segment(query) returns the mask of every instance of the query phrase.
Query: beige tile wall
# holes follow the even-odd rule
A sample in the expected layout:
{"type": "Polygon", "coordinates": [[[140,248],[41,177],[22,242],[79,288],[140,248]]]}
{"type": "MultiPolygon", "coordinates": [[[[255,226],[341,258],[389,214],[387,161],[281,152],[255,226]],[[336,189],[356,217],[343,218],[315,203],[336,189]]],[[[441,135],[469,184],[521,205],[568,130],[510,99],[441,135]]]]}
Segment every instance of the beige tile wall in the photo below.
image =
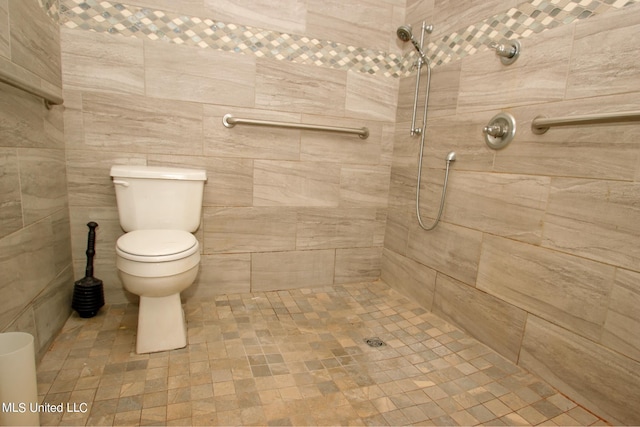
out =
{"type": "MultiPolygon", "coordinates": [[[[84,269],[85,220],[92,219],[99,223],[96,274],[104,280],[109,303],[133,299],[123,291],[116,273],[114,243],[122,232],[118,226],[114,193],[108,170],[112,164],[145,164],[203,168],[207,170],[203,222],[197,234],[203,249],[200,275],[193,287],[184,294],[187,299],[216,294],[343,283],[374,279],[379,276],[386,217],[395,115],[399,80],[389,78],[210,49],[61,28],[62,70],[66,102],[65,117],[74,261],[76,276],[84,269]],[[223,127],[222,118],[227,112],[239,117],[351,127],[369,127],[370,137],[364,140],[352,135],[249,126],[223,127]]],[[[273,17],[269,10],[224,2],[204,2],[203,7],[225,7],[231,21],[253,23],[268,21],[268,27],[276,30],[297,17],[294,9],[289,15],[273,17]]],[[[378,28],[377,44],[386,49],[394,32],[378,30],[391,27],[392,10],[401,10],[403,5],[375,4],[377,12],[356,28],[378,28]]],[[[314,32],[336,34],[335,14],[342,14],[342,3],[329,6],[319,3],[308,10],[317,17],[314,32]]],[[[191,13],[195,4],[185,3],[183,13],[191,13]]],[[[346,29],[351,23],[339,21],[346,29]]]]}
{"type": "Polygon", "coordinates": [[[8,0],[2,0],[0,3],[0,19],[3,24],[0,28],[0,56],[5,58],[9,58],[11,54],[10,43],[10,34],[8,22],[9,22],[9,13],[8,6],[9,8],[8,0]]]}
{"type": "MultiPolygon", "coordinates": [[[[413,76],[401,80],[232,53],[66,28],[59,34],[34,1],[0,0],[0,47],[0,67],[35,83],[60,91],[60,66],[64,89],[64,138],[59,108],[46,112],[36,100],[3,86],[0,107],[4,137],[1,144],[0,265],[6,274],[0,283],[3,303],[0,329],[34,331],[42,348],[66,316],[72,279],[69,249],[72,240],[75,277],[83,276],[87,220],[99,221],[96,272],[106,283],[108,303],[133,298],[123,292],[116,274],[113,247],[120,231],[109,172],[111,164],[148,164],[197,167],[208,170],[203,223],[197,235],[204,247],[200,276],[184,297],[370,280],[379,276],[444,317],[454,321],[508,357],[540,375],[571,396],[614,422],[638,424],[640,417],[633,406],[619,404],[627,398],[638,400],[638,379],[629,374],[639,366],[637,301],[639,292],[637,182],[640,175],[638,128],[635,124],[557,129],[544,136],[532,135],[528,126],[537,114],[559,115],[638,109],[639,74],[634,35],[639,30],[640,12],[638,5],[522,39],[524,55],[513,65],[505,68],[491,52],[482,51],[434,69],[423,192],[424,216],[433,217],[439,197],[446,152],[457,150],[443,223],[428,235],[416,226],[414,208],[417,143],[407,132],[414,85],[413,76]],[[224,128],[220,120],[227,112],[246,117],[348,126],[368,126],[372,134],[368,140],[322,133],[246,127],[224,128]],[[480,130],[494,113],[507,109],[519,120],[517,142],[497,153],[483,145],[480,130]]],[[[128,4],[199,16],[222,10],[221,20],[396,52],[406,47],[393,36],[395,27],[407,19],[417,28],[423,18],[437,25],[433,38],[506,11],[520,2],[497,1],[460,5],[448,0],[361,2],[346,13],[342,2],[302,2],[285,0],[287,13],[243,1],[193,0],[182,2],[132,0],[128,4]]]]}
{"type": "Polygon", "coordinates": [[[368,0],[349,4],[339,1],[324,1],[280,0],[277,4],[272,2],[258,2],[251,0],[193,0],[181,1],[179,5],[172,1],[131,0],[126,4],[188,14],[192,16],[213,16],[216,20],[284,32],[288,32],[360,46],[372,47],[382,50],[389,50],[392,28],[391,16],[404,14],[404,1],[395,0],[375,1],[368,0]]]}
{"type": "MultiPolygon", "coordinates": [[[[9,86],[0,83],[0,332],[19,331],[32,333],[37,354],[43,353],[69,315],[74,278],[72,268],[62,111],[59,106],[47,111],[41,99],[9,86]]],[[[0,1],[0,70],[18,80],[24,80],[35,86],[44,86],[56,93],[61,92],[59,29],[41,9],[37,1],[5,1],[0,1]]]]}
{"type": "Polygon", "coordinates": [[[10,0],[8,9],[9,13],[10,49],[10,60],[15,64],[33,73],[52,84],[59,86],[60,80],[60,63],[59,34],[54,24],[36,1],[15,2],[10,0]]]}
{"type": "Polygon", "coordinates": [[[608,420],[615,425],[637,425],[637,410],[634,403],[640,399],[639,376],[636,361],[606,347],[594,344],[593,342],[535,316],[529,314],[520,356],[520,364],[526,369],[537,373],[546,378],[557,378],[554,382],[559,390],[597,413],[608,414],[608,420]]]}
{"type": "MultiPolygon", "coordinates": [[[[573,398],[614,423],[639,424],[640,411],[627,403],[639,400],[640,384],[635,374],[640,368],[637,306],[640,289],[640,211],[637,204],[640,199],[640,126],[636,123],[554,128],[544,135],[534,135],[529,128],[536,115],[557,116],[640,110],[640,72],[637,47],[632,41],[640,26],[640,7],[635,6],[568,25],[522,39],[522,55],[512,66],[504,67],[491,51],[480,52],[434,69],[422,187],[422,215],[428,222],[436,213],[442,187],[446,154],[455,149],[458,159],[452,166],[443,222],[431,233],[418,228],[414,210],[418,139],[408,135],[415,77],[402,78],[400,85],[386,237],[381,278],[461,326],[511,360],[536,373],[573,398]],[[493,115],[503,110],[512,113],[517,119],[516,138],[506,149],[494,152],[483,142],[482,129],[493,115]]],[[[485,17],[501,13],[516,4],[498,2],[459,6],[453,2],[435,0],[407,4],[419,16],[433,12],[436,28],[449,25],[453,15],[459,28],[468,14],[479,13],[485,17]]]]}

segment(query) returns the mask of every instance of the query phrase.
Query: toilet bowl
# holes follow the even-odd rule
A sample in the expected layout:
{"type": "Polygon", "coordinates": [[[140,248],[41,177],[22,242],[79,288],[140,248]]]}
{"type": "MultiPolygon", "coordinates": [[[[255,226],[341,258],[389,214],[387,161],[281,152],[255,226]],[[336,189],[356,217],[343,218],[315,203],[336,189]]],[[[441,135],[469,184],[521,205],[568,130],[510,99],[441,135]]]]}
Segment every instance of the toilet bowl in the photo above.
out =
{"type": "Polygon", "coordinates": [[[116,266],[125,289],[140,296],[136,353],[149,353],[185,347],[187,343],[186,325],[180,299],[180,293],[191,285],[197,276],[200,259],[199,243],[191,233],[181,230],[136,230],[121,236],[116,243],[116,266]]]}
{"type": "Polygon", "coordinates": [[[186,323],[181,304],[180,293],[191,285],[197,277],[200,258],[200,245],[193,234],[200,226],[204,185],[206,174],[205,170],[151,166],[129,165],[116,165],[111,168],[111,175],[115,189],[120,224],[126,233],[119,238],[116,244],[116,266],[124,288],[140,297],[136,353],[149,353],[181,348],[187,345],[186,323]]]}

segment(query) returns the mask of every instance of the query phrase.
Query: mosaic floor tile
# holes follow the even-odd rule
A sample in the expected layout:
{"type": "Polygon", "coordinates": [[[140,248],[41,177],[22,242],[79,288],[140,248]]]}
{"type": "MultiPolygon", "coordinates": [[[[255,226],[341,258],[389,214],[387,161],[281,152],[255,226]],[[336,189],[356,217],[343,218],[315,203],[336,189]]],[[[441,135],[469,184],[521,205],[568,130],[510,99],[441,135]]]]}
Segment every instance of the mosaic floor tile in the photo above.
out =
{"type": "Polygon", "coordinates": [[[134,354],[137,308],[134,304],[106,306],[95,318],[87,319],[71,316],[38,367],[40,398],[52,404],[86,404],[87,412],[41,414],[42,425],[384,425],[520,425],[537,424],[576,425],[607,424],[533,376],[520,369],[464,333],[379,282],[319,288],[220,296],[184,304],[191,343],[184,349],[141,355],[134,354]],[[385,345],[370,347],[364,339],[377,336],[385,345]]]}

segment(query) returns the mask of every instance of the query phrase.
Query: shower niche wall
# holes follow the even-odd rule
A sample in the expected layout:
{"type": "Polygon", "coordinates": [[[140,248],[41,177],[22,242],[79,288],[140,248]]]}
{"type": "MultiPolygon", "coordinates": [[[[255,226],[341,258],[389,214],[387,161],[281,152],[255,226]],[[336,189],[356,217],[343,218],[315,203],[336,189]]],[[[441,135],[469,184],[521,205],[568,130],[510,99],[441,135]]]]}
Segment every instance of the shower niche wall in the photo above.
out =
{"type": "MultiPolygon", "coordinates": [[[[640,214],[633,203],[640,195],[637,139],[640,134],[638,122],[554,128],[542,136],[531,132],[531,121],[541,113],[548,117],[639,110],[640,73],[632,57],[635,49],[628,36],[640,24],[640,8],[636,3],[621,10],[610,8],[602,15],[579,20],[569,6],[558,16],[569,23],[519,37],[523,50],[517,61],[505,67],[488,44],[505,41],[478,30],[507,11],[500,3],[431,9],[426,3],[416,3],[407,9],[416,17],[428,16],[435,28],[425,52],[434,62],[430,94],[422,187],[423,217],[435,220],[445,172],[443,158],[453,149],[457,156],[440,225],[428,234],[420,229],[414,211],[416,160],[419,145],[409,134],[415,77],[412,73],[401,79],[399,96],[388,214],[381,279],[444,318],[460,326],[510,360],[545,379],[568,396],[615,423],[632,424],[640,421],[640,414],[623,403],[640,398],[639,380],[640,344],[634,332],[640,327],[640,317],[628,302],[640,300],[640,253],[636,243],[640,233],[640,214]],[[489,118],[506,111],[516,118],[519,127],[511,144],[500,150],[491,150],[484,142],[482,130],[489,118]],[[443,40],[455,31],[459,38],[443,40]]],[[[533,16],[527,2],[519,10],[523,18],[543,19],[544,10],[533,16]]]]}

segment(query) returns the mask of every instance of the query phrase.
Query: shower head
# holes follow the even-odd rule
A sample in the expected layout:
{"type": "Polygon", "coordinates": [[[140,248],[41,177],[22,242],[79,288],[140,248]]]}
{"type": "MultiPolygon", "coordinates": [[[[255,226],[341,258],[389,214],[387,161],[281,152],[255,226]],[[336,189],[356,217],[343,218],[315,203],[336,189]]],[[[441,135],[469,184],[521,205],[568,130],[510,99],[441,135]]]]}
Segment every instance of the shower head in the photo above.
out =
{"type": "Polygon", "coordinates": [[[397,34],[398,38],[404,42],[410,41],[413,37],[412,33],[412,29],[411,25],[406,24],[408,25],[401,25],[397,30],[397,34]]]}
{"type": "Polygon", "coordinates": [[[448,162],[451,162],[456,160],[456,153],[452,151],[451,153],[450,151],[446,157],[446,161],[448,162]]]}
{"type": "MultiPolygon", "coordinates": [[[[404,42],[410,41],[413,45],[419,54],[422,60],[426,62],[427,59],[419,44],[413,36],[412,29],[411,25],[407,24],[399,26],[397,30],[397,34],[398,38],[404,42]]],[[[425,27],[426,31],[431,32],[429,29],[425,27]]]]}

